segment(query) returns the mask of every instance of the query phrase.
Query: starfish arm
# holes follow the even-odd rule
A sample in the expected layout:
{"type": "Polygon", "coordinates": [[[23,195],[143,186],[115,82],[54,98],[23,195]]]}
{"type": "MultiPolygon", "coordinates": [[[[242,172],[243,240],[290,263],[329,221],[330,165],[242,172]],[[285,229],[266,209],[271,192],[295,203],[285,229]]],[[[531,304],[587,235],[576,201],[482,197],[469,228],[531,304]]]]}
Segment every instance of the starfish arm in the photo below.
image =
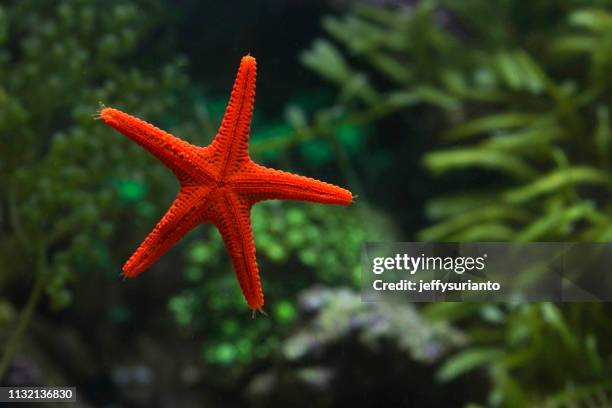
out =
{"type": "Polygon", "coordinates": [[[306,201],[329,204],[348,205],[352,203],[352,193],[346,189],[327,183],[307,177],[298,175],[253,164],[253,171],[235,178],[232,183],[236,191],[248,197],[254,202],[266,200],[293,200],[306,201]]]}
{"type": "Polygon", "coordinates": [[[251,121],[254,105],[256,78],[256,59],[248,55],[242,58],[228,104],[217,135],[212,143],[211,148],[215,153],[216,160],[219,164],[222,176],[235,170],[244,162],[249,160],[248,155],[248,145],[251,121]]]}
{"type": "Polygon", "coordinates": [[[261,309],[264,303],[258,267],[255,255],[255,245],[250,220],[251,203],[231,193],[225,193],[216,209],[216,216],[214,222],[219,230],[231,258],[238,281],[246,301],[250,309],[255,310],[261,309]]]}
{"type": "Polygon", "coordinates": [[[104,108],[100,113],[100,117],[103,121],[146,149],[174,173],[180,181],[186,184],[211,179],[211,176],[201,169],[195,169],[193,164],[200,159],[195,152],[198,148],[140,119],[113,108],[104,108]]]}
{"type": "Polygon", "coordinates": [[[153,230],[123,266],[123,274],[127,277],[135,277],[153,264],[163,255],[181,238],[203,221],[202,216],[208,203],[206,200],[213,188],[199,187],[182,187],[172,205],[153,230]]]}

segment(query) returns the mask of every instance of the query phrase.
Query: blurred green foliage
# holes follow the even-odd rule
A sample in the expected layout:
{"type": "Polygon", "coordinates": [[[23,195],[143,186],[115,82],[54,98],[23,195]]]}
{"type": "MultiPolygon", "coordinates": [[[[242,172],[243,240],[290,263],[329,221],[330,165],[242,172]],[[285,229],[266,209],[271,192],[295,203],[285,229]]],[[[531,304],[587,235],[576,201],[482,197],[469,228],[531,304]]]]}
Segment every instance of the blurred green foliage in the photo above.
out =
{"type": "Polygon", "coordinates": [[[25,282],[34,281],[29,299],[17,303],[16,308],[26,303],[18,320],[15,313],[6,313],[1,325],[12,335],[7,341],[0,369],[0,378],[43,293],[47,294],[52,308],[61,309],[69,305],[75,297],[71,289],[77,280],[105,274],[115,278],[119,275],[120,265],[115,253],[124,251],[119,237],[121,220],[136,213],[135,221],[149,218],[158,208],[148,201],[151,191],[164,197],[172,193],[168,185],[169,179],[139,147],[120,137],[94,119],[102,101],[153,120],[169,110],[187,79],[182,72],[183,60],[174,57],[152,69],[133,57],[145,41],[161,15],[160,4],[156,2],[63,0],[56,2],[18,1],[5,2],[0,7],[0,130],[2,144],[0,166],[0,286],[6,295],[14,286],[22,289],[25,282]]]}
{"type": "MultiPolygon", "coordinates": [[[[552,0],[527,3],[516,0],[451,2],[453,1],[421,1],[413,7],[395,9],[358,5],[347,16],[325,18],[324,27],[345,52],[328,40],[317,40],[303,56],[304,63],[339,87],[339,97],[333,109],[346,111],[348,116],[376,119],[407,114],[418,108],[420,117],[430,126],[439,147],[424,154],[423,163],[432,174],[436,175],[448,193],[427,203],[426,213],[434,223],[417,234],[420,240],[457,241],[609,241],[612,229],[609,111],[612,87],[609,70],[612,65],[612,3],[552,0]]],[[[446,381],[485,365],[493,384],[489,402],[492,406],[515,406],[588,404],[606,396],[612,389],[609,307],[603,305],[581,304],[559,307],[549,304],[495,306],[463,304],[442,304],[429,306],[427,314],[460,323],[471,334],[470,347],[450,359],[440,372],[439,380],[446,381]]]]}
{"type": "MultiPolygon", "coordinates": [[[[1,327],[13,334],[4,356],[11,356],[43,293],[47,293],[52,309],[61,310],[75,301],[72,289],[93,275],[118,280],[121,263],[156,222],[177,189],[171,173],[133,143],[94,119],[103,102],[144,118],[182,136],[187,135],[194,144],[206,145],[211,139],[222,116],[227,98],[209,98],[200,86],[188,87],[188,79],[183,72],[187,61],[151,47],[153,36],[164,18],[163,2],[65,0],[58,2],[14,1],[0,7],[0,133],[3,139],[0,166],[0,229],[1,287],[4,293],[33,279],[29,300],[12,306],[10,300],[0,299],[1,327]],[[19,318],[13,310],[24,306],[19,318]],[[160,65],[155,58],[168,61],[160,65]]],[[[218,233],[213,229],[196,232],[179,245],[185,250],[167,256],[184,256],[183,274],[188,287],[175,296],[168,292],[168,307],[185,333],[203,336],[202,355],[209,362],[223,365],[252,362],[253,358],[268,356],[296,318],[294,295],[312,282],[358,286],[358,258],[354,256],[367,236],[385,241],[394,235],[386,219],[363,203],[350,210],[302,204],[268,203],[256,206],[252,218],[266,294],[269,299],[271,319],[251,320],[218,233]]],[[[335,159],[335,135],[349,153],[360,148],[361,129],[345,124],[324,143],[312,141],[302,133],[305,113],[312,109],[307,98],[300,108],[288,106],[286,118],[274,121],[255,116],[252,153],[265,160],[288,164],[291,145],[303,143],[298,153],[313,169],[335,159]]],[[[112,303],[104,314],[116,325],[135,323],[131,304],[112,303]]]]}
{"type": "Polygon", "coordinates": [[[5,288],[13,279],[39,274],[49,280],[46,290],[53,305],[62,308],[70,302],[69,283],[80,273],[91,273],[93,269],[114,269],[117,265],[108,252],[123,208],[140,199],[159,174],[157,169],[149,170],[149,160],[136,147],[116,136],[93,118],[101,102],[117,104],[126,110],[148,117],[157,117],[173,102],[178,88],[185,80],[180,71],[180,61],[166,63],[147,76],[136,66],[122,62],[126,55],[133,53],[152,25],[152,20],[142,13],[137,3],[118,1],[100,3],[68,1],[42,3],[35,1],[11,2],[0,8],[1,25],[0,72],[3,80],[0,86],[0,128],[3,149],[0,164],[0,203],[4,214],[0,244],[0,254],[4,268],[0,283],[5,288]],[[118,199],[125,204],[116,205],[118,199]]]}
{"type": "Polygon", "coordinates": [[[355,208],[340,208],[301,203],[290,203],[273,201],[256,205],[252,211],[252,221],[266,302],[272,309],[264,308],[271,318],[259,317],[252,321],[245,311],[245,304],[219,234],[210,228],[204,237],[193,240],[187,249],[186,263],[183,269],[184,278],[192,285],[169,300],[169,307],[186,332],[196,336],[215,333],[204,337],[203,354],[208,362],[225,365],[251,362],[253,358],[264,358],[277,350],[280,339],[289,332],[296,317],[296,294],[314,284],[359,286],[361,270],[359,257],[355,257],[366,238],[390,239],[394,231],[384,218],[362,205],[355,208]],[[367,225],[363,223],[364,216],[370,221],[367,225]]]}

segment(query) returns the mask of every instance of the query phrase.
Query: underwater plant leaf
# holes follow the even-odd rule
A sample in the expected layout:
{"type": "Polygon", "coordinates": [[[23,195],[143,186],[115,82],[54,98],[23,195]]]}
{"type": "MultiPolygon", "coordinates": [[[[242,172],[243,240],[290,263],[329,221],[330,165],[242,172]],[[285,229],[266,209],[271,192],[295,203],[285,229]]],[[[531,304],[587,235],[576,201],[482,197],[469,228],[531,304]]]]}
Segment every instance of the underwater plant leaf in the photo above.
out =
{"type": "Polygon", "coordinates": [[[426,206],[426,213],[428,218],[436,220],[460,214],[477,208],[482,207],[486,204],[495,204],[498,198],[497,194],[487,193],[461,193],[456,195],[438,197],[429,201],[426,206]]]}
{"type": "Polygon", "coordinates": [[[353,98],[358,98],[371,105],[377,105],[380,98],[376,90],[373,88],[366,75],[360,73],[356,73],[351,77],[347,79],[339,95],[339,99],[344,102],[350,102],[353,98]]]}
{"type": "Polygon", "coordinates": [[[423,159],[425,165],[433,174],[440,174],[457,169],[473,167],[479,167],[493,170],[497,170],[520,178],[532,178],[536,173],[534,169],[522,160],[516,156],[499,151],[479,148],[456,148],[432,152],[425,155],[423,159]]]}
{"type": "Polygon", "coordinates": [[[494,66],[499,76],[508,87],[515,90],[521,90],[525,81],[521,67],[517,60],[515,60],[509,52],[499,52],[494,61],[494,66]]]}
{"type": "Polygon", "coordinates": [[[524,126],[530,125],[542,117],[537,115],[518,112],[503,112],[505,113],[495,114],[478,118],[464,123],[453,128],[444,134],[446,139],[455,141],[464,139],[485,133],[494,132],[494,131],[512,129],[524,126]]]}
{"type": "Polygon", "coordinates": [[[529,224],[515,236],[515,241],[527,242],[540,240],[549,238],[553,236],[561,235],[566,236],[572,233],[571,227],[573,223],[588,216],[594,211],[594,207],[593,203],[587,202],[581,202],[568,208],[561,208],[558,206],[550,208],[547,214],[529,224]]]}
{"type": "Polygon", "coordinates": [[[548,154],[551,148],[552,142],[560,139],[563,135],[563,131],[559,128],[557,124],[551,121],[546,120],[539,123],[513,131],[506,132],[506,131],[493,135],[478,145],[486,149],[503,151],[507,153],[518,154],[524,157],[529,156],[542,157],[543,154],[548,154]]]}
{"type": "Polygon", "coordinates": [[[446,239],[452,242],[505,242],[510,241],[516,236],[516,231],[510,227],[500,222],[491,222],[489,223],[485,222],[467,228],[456,233],[449,235],[446,239]]]}
{"type": "Polygon", "coordinates": [[[492,66],[502,83],[514,91],[528,92],[536,95],[542,93],[551,82],[548,78],[543,68],[523,49],[512,51],[503,51],[498,53],[493,59],[492,66]]]}
{"type": "Polygon", "coordinates": [[[597,337],[593,332],[587,334],[585,343],[586,349],[586,354],[588,358],[593,371],[601,375],[605,373],[605,368],[606,364],[604,358],[600,352],[598,345],[597,337]]]}
{"type": "Polygon", "coordinates": [[[452,380],[463,374],[488,364],[498,359],[503,356],[503,352],[496,348],[475,348],[462,351],[448,359],[445,362],[436,374],[437,379],[444,382],[452,380]]]}
{"type": "Polygon", "coordinates": [[[543,319],[547,323],[557,331],[569,348],[578,349],[578,341],[576,337],[572,332],[572,331],[567,324],[560,310],[553,303],[547,302],[543,302],[540,307],[543,319]]]}
{"type": "Polygon", "coordinates": [[[588,9],[580,9],[572,12],[569,16],[569,20],[570,24],[596,32],[608,32],[612,30],[612,14],[601,9],[593,8],[588,9]]]}
{"type": "Polygon", "coordinates": [[[301,62],[308,67],[322,76],[338,84],[345,84],[353,75],[353,73],[345,61],[339,50],[329,42],[320,38],[314,42],[310,50],[301,53],[300,58],[301,62]]]}
{"type": "Polygon", "coordinates": [[[449,196],[441,196],[429,200],[425,209],[428,218],[437,220],[455,215],[464,213],[464,212],[485,206],[487,204],[495,204],[497,200],[497,194],[485,192],[485,193],[466,192],[449,196]]]}
{"type": "Polygon", "coordinates": [[[380,71],[394,81],[401,84],[410,84],[414,78],[414,73],[409,69],[407,64],[399,61],[395,58],[380,52],[371,52],[368,57],[369,61],[380,71]]]}
{"type": "Polygon", "coordinates": [[[430,241],[443,240],[450,235],[460,230],[474,226],[487,221],[492,221],[494,222],[502,220],[515,221],[522,221],[527,219],[527,213],[524,211],[515,207],[494,204],[489,205],[464,212],[445,221],[436,224],[420,231],[418,235],[419,240],[430,241]]]}
{"type": "Polygon", "coordinates": [[[392,91],[385,94],[385,98],[384,103],[392,108],[400,108],[412,106],[421,103],[422,99],[417,93],[410,91],[400,91],[392,91]]]}
{"type": "Polygon", "coordinates": [[[414,87],[412,92],[420,98],[424,103],[428,103],[439,107],[443,109],[450,110],[458,108],[460,104],[458,99],[451,95],[443,91],[430,86],[422,85],[414,87]]]}
{"type": "Polygon", "coordinates": [[[390,30],[378,24],[374,24],[364,19],[348,16],[341,20],[331,17],[327,17],[323,19],[323,27],[335,38],[342,41],[352,50],[358,54],[368,54],[374,50],[382,48],[401,50],[405,48],[408,40],[406,36],[403,36],[395,30],[390,30]]]}
{"type": "Polygon", "coordinates": [[[567,186],[571,186],[579,184],[594,184],[598,185],[605,184],[610,184],[610,177],[605,173],[595,168],[584,166],[575,166],[573,167],[555,170],[533,182],[525,186],[508,191],[503,194],[503,198],[510,203],[517,204],[523,203],[543,195],[557,191],[567,186]]]}
{"type": "Polygon", "coordinates": [[[519,50],[514,52],[513,56],[518,65],[521,69],[523,82],[527,90],[534,94],[539,94],[546,88],[548,79],[544,71],[532,57],[524,50],[519,50]]]}
{"type": "Polygon", "coordinates": [[[441,79],[446,88],[450,91],[455,94],[465,94],[468,90],[468,84],[465,77],[461,71],[456,69],[446,69],[441,72],[441,79]]]}
{"type": "Polygon", "coordinates": [[[599,45],[597,39],[590,35],[572,34],[574,35],[567,35],[560,37],[554,41],[552,46],[551,51],[561,54],[590,53],[596,50],[599,45]]]}

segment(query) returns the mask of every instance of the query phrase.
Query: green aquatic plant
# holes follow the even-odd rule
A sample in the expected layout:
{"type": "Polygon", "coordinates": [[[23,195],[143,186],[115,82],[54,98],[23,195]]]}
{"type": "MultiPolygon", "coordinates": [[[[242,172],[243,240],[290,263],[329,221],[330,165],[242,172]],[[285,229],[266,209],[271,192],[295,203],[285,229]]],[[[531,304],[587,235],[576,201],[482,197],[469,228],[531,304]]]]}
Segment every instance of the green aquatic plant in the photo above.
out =
{"type": "MultiPolygon", "coordinates": [[[[457,241],[609,241],[612,229],[610,154],[611,58],[612,13],[609,1],[588,5],[581,1],[549,1],[530,3],[509,0],[496,3],[476,0],[467,2],[423,1],[412,7],[397,9],[358,5],[346,16],[324,18],[323,25],[336,42],[318,40],[303,56],[303,62],[340,88],[334,109],[347,112],[346,116],[366,118],[366,123],[397,118],[415,122],[435,141],[423,154],[422,163],[439,184],[444,194],[426,203],[425,212],[432,223],[415,235],[420,240],[457,241]]],[[[492,382],[489,404],[498,406],[544,404],[558,405],[585,404],[610,394],[611,384],[608,307],[604,305],[580,304],[559,307],[547,304],[504,306],[460,304],[430,306],[426,313],[448,319],[458,319],[471,335],[470,347],[448,361],[439,374],[441,382],[478,368],[486,366],[492,382]]],[[[406,140],[414,136],[399,131],[396,137],[406,140]]]]}
{"type": "Polygon", "coordinates": [[[81,279],[94,280],[100,277],[118,276],[117,260],[112,253],[122,246],[118,239],[119,225],[127,207],[136,206],[141,220],[157,208],[143,200],[148,189],[167,196],[157,183],[163,177],[137,149],[116,141],[94,121],[92,114],[99,109],[99,101],[119,101],[124,106],[148,117],[157,117],[174,102],[179,88],[186,80],[181,71],[182,60],[176,58],[152,70],[125,63],[148,37],[160,14],[156,3],[116,1],[97,3],[78,0],[64,0],[57,2],[20,1],[0,4],[0,133],[2,141],[0,152],[0,285],[3,294],[0,300],[5,317],[0,327],[2,339],[0,374],[1,379],[17,349],[38,304],[46,293],[53,309],[64,309],[75,299],[71,288],[81,279]],[[27,282],[31,289],[27,302],[10,296],[11,288],[21,287],[27,282]],[[19,315],[13,310],[23,307],[19,315]]]}
{"type": "Polygon", "coordinates": [[[409,12],[397,12],[364,6],[356,7],[353,15],[342,19],[328,17],[323,24],[335,38],[345,44],[353,56],[369,64],[387,79],[387,90],[379,91],[364,73],[350,67],[342,53],[330,42],[321,39],[302,57],[305,63],[339,85],[342,97],[338,107],[368,117],[372,111],[377,118],[398,111],[403,115],[411,105],[430,106],[428,113],[442,124],[432,128],[441,144],[449,146],[429,152],[422,158],[426,167],[436,176],[463,178],[478,170],[482,180],[478,189],[467,186],[457,193],[432,200],[425,209],[435,224],[418,235],[423,240],[562,240],[570,237],[591,241],[608,240],[610,220],[606,197],[612,185],[609,173],[608,79],[604,76],[608,48],[604,40],[610,29],[606,11],[576,7],[555,19],[556,36],[552,39],[537,29],[526,30],[525,22],[513,14],[517,5],[512,2],[490,10],[484,3],[473,2],[463,6],[443,3],[425,2],[409,12]],[[507,22],[499,27],[489,28],[471,25],[483,12],[507,22]],[[443,12],[452,23],[445,27],[435,19],[443,12]]]}
{"type": "Polygon", "coordinates": [[[230,264],[222,254],[224,249],[220,236],[213,230],[207,230],[204,236],[194,240],[188,245],[183,275],[190,285],[168,301],[168,306],[185,333],[194,336],[202,336],[207,333],[215,333],[205,337],[202,345],[203,357],[212,364],[240,366],[274,354],[284,336],[292,330],[296,315],[296,303],[295,294],[316,283],[334,286],[359,287],[361,276],[360,258],[355,257],[367,236],[382,240],[392,239],[394,232],[387,219],[373,210],[358,205],[354,208],[325,208],[296,203],[270,202],[253,207],[253,230],[261,263],[262,276],[266,276],[265,288],[271,309],[265,309],[271,317],[252,320],[244,312],[242,296],[235,284],[230,264]],[[365,216],[370,220],[366,226],[362,221],[365,216]]]}

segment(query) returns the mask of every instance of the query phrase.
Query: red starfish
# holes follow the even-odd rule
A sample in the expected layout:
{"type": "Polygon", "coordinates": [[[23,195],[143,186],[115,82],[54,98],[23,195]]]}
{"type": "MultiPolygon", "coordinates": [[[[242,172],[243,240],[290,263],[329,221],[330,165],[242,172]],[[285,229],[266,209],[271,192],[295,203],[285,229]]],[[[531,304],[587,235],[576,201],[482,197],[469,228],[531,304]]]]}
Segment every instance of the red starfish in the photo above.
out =
{"type": "Polygon", "coordinates": [[[135,277],[154,263],[181,238],[200,223],[212,223],[218,228],[230,255],[242,291],[250,309],[260,311],[264,301],[255,254],[255,248],[250,221],[250,209],[257,202],[270,199],[301,200],[330,204],[349,205],[352,201],[352,195],[349,191],[327,183],[258,165],[251,160],[248,154],[250,126],[254,103],[256,74],[256,59],[248,55],[242,58],[228,105],[219,130],[213,142],[207,147],[194,146],[139,119],[113,108],[103,108],[99,118],[146,149],[171,170],[180,181],[180,190],[174,202],[161,220],[123,267],[124,277],[135,277]]]}

